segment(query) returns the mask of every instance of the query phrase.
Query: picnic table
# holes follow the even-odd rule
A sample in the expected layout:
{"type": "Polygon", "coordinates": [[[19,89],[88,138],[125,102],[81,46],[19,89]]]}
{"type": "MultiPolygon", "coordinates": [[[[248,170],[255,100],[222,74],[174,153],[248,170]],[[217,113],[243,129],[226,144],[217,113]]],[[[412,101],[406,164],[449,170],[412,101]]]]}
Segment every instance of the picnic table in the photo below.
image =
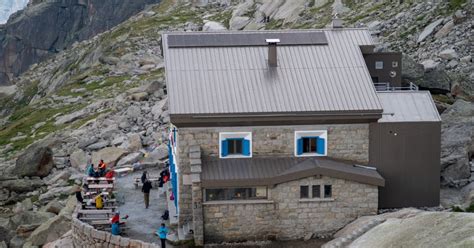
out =
{"type": "Polygon", "coordinates": [[[88,187],[90,189],[113,189],[114,187],[114,185],[112,184],[89,184],[88,187]]]}
{"type": "Polygon", "coordinates": [[[112,209],[82,209],[77,212],[81,215],[79,219],[81,219],[81,217],[92,216],[102,215],[106,216],[110,216],[115,213],[114,212],[112,209]]]}
{"type": "MultiPolygon", "coordinates": [[[[159,182],[159,177],[150,177],[146,179],[152,182],[154,187],[156,187],[158,182],[159,182]]],[[[141,179],[140,177],[136,177],[135,179],[134,177],[134,184],[136,189],[142,184],[141,179]]]]}
{"type": "Polygon", "coordinates": [[[122,168],[114,169],[115,173],[119,176],[129,174],[127,173],[133,172],[133,168],[127,167],[122,168]]]}
{"type": "Polygon", "coordinates": [[[102,181],[106,182],[113,181],[113,182],[115,181],[115,177],[110,178],[102,177],[88,177],[85,179],[89,182],[95,181],[99,181],[103,182],[102,181]]]}

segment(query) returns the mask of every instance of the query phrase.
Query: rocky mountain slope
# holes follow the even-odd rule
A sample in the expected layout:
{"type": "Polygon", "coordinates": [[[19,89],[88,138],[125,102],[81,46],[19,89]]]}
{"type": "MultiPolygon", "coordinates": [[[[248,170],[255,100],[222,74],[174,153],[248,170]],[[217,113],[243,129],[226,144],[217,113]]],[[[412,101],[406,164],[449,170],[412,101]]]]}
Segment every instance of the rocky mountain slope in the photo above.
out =
{"type": "MultiPolygon", "coordinates": [[[[52,241],[40,237],[44,232],[32,232],[37,228],[46,230],[48,223],[67,223],[67,218],[59,217],[55,207],[69,204],[68,196],[82,176],[82,171],[87,161],[105,158],[106,162],[119,166],[140,161],[145,164],[153,165],[166,156],[166,148],[160,143],[166,137],[169,120],[164,72],[160,46],[160,32],[178,30],[264,29],[287,28],[321,28],[330,24],[332,13],[337,12],[345,21],[347,26],[368,25],[380,43],[378,49],[405,52],[403,67],[404,80],[414,82],[432,91],[443,117],[443,185],[460,187],[469,184],[464,189],[474,189],[470,163],[473,147],[474,112],[472,86],[473,71],[471,38],[473,25],[472,4],[455,1],[443,1],[435,3],[405,1],[403,4],[367,1],[355,5],[352,1],[306,0],[280,0],[214,1],[210,4],[205,1],[180,1],[166,0],[139,13],[121,24],[90,39],[74,43],[65,50],[65,42],[58,52],[45,61],[33,65],[13,81],[15,86],[0,87],[0,186],[0,236],[5,243],[17,248],[24,244],[39,245],[52,241]],[[52,222],[42,223],[49,218],[57,218],[52,222]],[[440,37],[439,32],[447,34],[440,37]],[[442,81],[432,85],[435,80],[442,81]]],[[[453,204],[466,202],[463,208],[468,208],[474,200],[473,190],[462,190],[463,194],[453,204]]],[[[49,235],[56,238],[68,230],[62,230],[49,235]]]]}
{"type": "Polygon", "coordinates": [[[27,70],[29,66],[42,60],[66,48],[74,42],[84,40],[109,29],[122,22],[143,9],[146,5],[160,2],[160,0],[125,0],[121,1],[107,0],[72,0],[62,1],[56,0],[52,1],[34,0],[29,7],[12,15],[8,23],[0,28],[0,85],[6,85],[11,83],[12,78],[27,70]]]}

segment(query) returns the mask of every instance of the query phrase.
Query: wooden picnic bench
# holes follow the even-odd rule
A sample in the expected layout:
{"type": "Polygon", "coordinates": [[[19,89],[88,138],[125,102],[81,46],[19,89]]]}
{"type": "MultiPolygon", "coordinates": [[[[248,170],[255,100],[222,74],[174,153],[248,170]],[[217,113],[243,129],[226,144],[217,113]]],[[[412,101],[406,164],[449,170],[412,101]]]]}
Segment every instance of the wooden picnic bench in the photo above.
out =
{"type": "MultiPolygon", "coordinates": [[[[105,219],[101,220],[94,220],[90,221],[90,224],[95,225],[111,225],[111,223],[109,219],[105,219]]],[[[121,226],[126,224],[126,220],[120,220],[120,224],[121,226]]]]}
{"type": "Polygon", "coordinates": [[[90,189],[113,189],[114,187],[114,185],[112,184],[89,184],[88,187],[90,189]]]}
{"type": "Polygon", "coordinates": [[[111,181],[113,182],[115,181],[115,177],[111,178],[101,177],[88,177],[85,179],[89,182],[96,181],[107,182],[111,181]]]}
{"type": "MultiPolygon", "coordinates": [[[[108,205],[102,207],[104,208],[101,209],[110,209],[114,210],[118,208],[118,206],[109,206],[111,205],[107,206],[108,205]]],[[[85,206],[86,211],[87,210],[90,209],[95,210],[93,209],[98,209],[94,206],[85,206]]]]}
{"type": "Polygon", "coordinates": [[[125,167],[126,168],[122,168],[114,169],[115,173],[119,176],[125,175],[129,173],[133,172],[133,168],[125,167]]]}
{"type": "MultiPolygon", "coordinates": [[[[156,188],[158,181],[159,183],[159,177],[149,177],[151,178],[147,178],[147,180],[151,181],[156,188]]],[[[134,184],[136,189],[142,184],[141,179],[142,178],[137,177],[135,178],[134,179],[134,184]]]]}
{"type": "Polygon", "coordinates": [[[82,215],[107,215],[112,214],[115,212],[111,209],[82,209],[78,210],[78,213],[82,215]]]}

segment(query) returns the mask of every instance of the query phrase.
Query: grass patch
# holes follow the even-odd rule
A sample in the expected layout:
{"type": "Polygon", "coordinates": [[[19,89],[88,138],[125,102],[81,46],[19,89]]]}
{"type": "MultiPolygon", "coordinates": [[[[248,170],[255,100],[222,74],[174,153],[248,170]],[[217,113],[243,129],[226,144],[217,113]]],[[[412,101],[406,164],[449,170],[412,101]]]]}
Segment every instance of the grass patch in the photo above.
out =
{"type": "Polygon", "coordinates": [[[232,11],[230,10],[226,10],[228,11],[219,12],[219,13],[212,16],[208,18],[209,20],[219,22],[223,24],[226,28],[229,28],[230,26],[230,20],[232,16],[232,11]]]}
{"type": "Polygon", "coordinates": [[[265,29],[270,30],[274,29],[278,29],[282,28],[284,20],[271,20],[270,22],[266,23],[265,28],[265,29]]]}
{"type": "Polygon", "coordinates": [[[82,105],[70,106],[72,105],[59,108],[52,108],[36,109],[30,106],[27,106],[17,111],[9,118],[9,123],[0,132],[0,145],[5,145],[9,143],[12,138],[16,137],[18,132],[25,134],[27,138],[11,142],[13,146],[12,151],[20,150],[24,148],[35,141],[44,137],[50,133],[63,128],[63,126],[55,126],[52,117],[59,113],[66,114],[85,107],[82,105]],[[41,122],[46,122],[46,124],[36,129],[34,137],[31,133],[34,125],[41,122]]]}
{"type": "Polygon", "coordinates": [[[462,6],[468,1],[466,0],[450,0],[448,6],[449,10],[454,11],[455,11],[462,8],[462,6]]]}

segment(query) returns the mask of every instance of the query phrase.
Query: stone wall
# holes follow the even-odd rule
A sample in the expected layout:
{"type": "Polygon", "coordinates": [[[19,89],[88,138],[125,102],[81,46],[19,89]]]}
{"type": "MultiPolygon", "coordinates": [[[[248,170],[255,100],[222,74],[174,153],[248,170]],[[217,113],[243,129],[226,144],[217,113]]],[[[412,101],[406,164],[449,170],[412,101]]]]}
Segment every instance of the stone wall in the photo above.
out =
{"type": "Polygon", "coordinates": [[[218,156],[219,146],[219,132],[252,132],[252,148],[253,156],[266,155],[284,155],[293,156],[294,152],[294,139],[295,131],[327,130],[328,136],[327,145],[328,157],[356,161],[362,164],[368,164],[369,128],[369,124],[336,124],[332,125],[319,125],[285,126],[277,127],[273,126],[253,127],[225,127],[203,128],[180,128],[178,134],[178,142],[179,152],[177,162],[179,169],[179,210],[180,208],[179,224],[182,225],[188,222],[192,221],[192,190],[191,183],[186,183],[182,176],[190,175],[191,171],[189,153],[189,148],[196,145],[201,147],[201,152],[203,156],[218,156]]]}
{"type": "Polygon", "coordinates": [[[377,214],[378,205],[378,187],[345,180],[322,176],[324,177],[310,177],[281,184],[269,190],[269,201],[254,201],[250,203],[240,203],[236,201],[229,201],[222,203],[204,203],[204,238],[206,242],[219,241],[230,241],[259,240],[271,238],[284,239],[297,239],[302,238],[309,234],[324,234],[336,231],[360,216],[377,214]],[[319,200],[313,199],[300,200],[300,185],[309,185],[311,190],[311,185],[324,185],[327,184],[332,185],[332,198],[319,200]]]}
{"type": "Polygon", "coordinates": [[[108,247],[141,248],[159,248],[160,246],[156,244],[152,244],[141,241],[128,238],[116,235],[113,235],[109,232],[101,231],[97,230],[92,226],[79,220],[77,217],[77,213],[76,210],[73,214],[72,223],[72,232],[73,242],[76,247],[108,247]]]}

